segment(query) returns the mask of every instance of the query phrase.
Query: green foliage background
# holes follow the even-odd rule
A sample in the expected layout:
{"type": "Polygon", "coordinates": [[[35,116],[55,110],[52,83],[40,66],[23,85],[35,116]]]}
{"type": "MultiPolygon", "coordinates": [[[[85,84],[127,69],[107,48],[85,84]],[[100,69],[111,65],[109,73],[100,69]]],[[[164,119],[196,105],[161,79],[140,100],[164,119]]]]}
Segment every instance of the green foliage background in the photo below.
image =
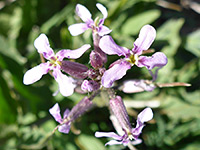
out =
{"type": "MultiPolygon", "coordinates": [[[[58,89],[57,85],[50,75],[46,75],[38,82],[30,86],[26,86],[22,84],[23,75],[26,71],[40,63],[40,58],[33,44],[39,34],[44,33],[48,36],[52,48],[56,51],[63,48],[76,49],[86,43],[92,44],[91,30],[79,36],[72,37],[68,30],[68,26],[81,21],[75,14],[75,6],[78,2],[84,5],[91,11],[94,19],[97,15],[101,15],[95,5],[98,2],[107,7],[109,16],[105,23],[109,28],[113,30],[111,34],[117,43],[123,46],[131,49],[141,27],[146,24],[151,24],[157,29],[157,36],[154,44],[150,47],[163,52],[167,55],[169,61],[166,67],[160,70],[158,79],[157,81],[161,83],[180,82],[186,82],[193,85],[190,87],[178,87],[157,89],[152,92],[146,92],[135,94],[126,94],[119,92],[118,94],[123,96],[125,102],[134,102],[133,107],[128,109],[130,116],[131,122],[135,123],[136,114],[146,106],[152,106],[154,113],[154,119],[145,127],[141,136],[143,143],[137,146],[138,149],[148,149],[195,150],[200,148],[200,104],[200,29],[199,14],[189,7],[185,7],[178,1],[174,2],[173,0],[163,2],[172,2],[176,5],[173,9],[161,7],[160,1],[154,0],[87,0],[83,1],[79,0],[19,0],[13,1],[5,0],[0,2],[0,149],[10,150],[19,149],[36,149],[51,150],[55,149],[62,150],[98,150],[107,149],[112,150],[127,149],[126,147],[120,146],[103,147],[109,139],[104,138],[98,139],[94,137],[95,131],[115,131],[109,119],[109,112],[105,106],[103,100],[99,97],[95,100],[99,107],[92,110],[76,121],[75,128],[81,130],[81,135],[75,135],[72,131],[67,135],[56,132],[55,135],[49,138],[49,135],[57,124],[48,112],[49,108],[58,102],[64,112],[64,108],[71,108],[84,96],[77,94],[64,98],[60,94],[54,97],[51,94],[58,89]],[[181,8],[181,10],[175,10],[175,8],[181,8]]],[[[125,79],[139,78],[142,79],[152,79],[145,68],[141,69],[133,67],[128,73],[125,79]]],[[[88,52],[76,61],[89,65],[88,52]]],[[[109,58],[109,63],[113,62],[117,57],[113,56],[109,58]]]]}

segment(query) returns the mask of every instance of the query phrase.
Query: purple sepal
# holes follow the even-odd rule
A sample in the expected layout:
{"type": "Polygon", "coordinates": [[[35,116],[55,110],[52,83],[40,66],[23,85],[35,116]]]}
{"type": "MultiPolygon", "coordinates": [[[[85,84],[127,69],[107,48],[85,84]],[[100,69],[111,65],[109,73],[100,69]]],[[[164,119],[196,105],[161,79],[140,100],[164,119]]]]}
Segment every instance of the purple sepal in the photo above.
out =
{"type": "Polygon", "coordinates": [[[61,68],[63,71],[72,76],[76,78],[78,78],[83,79],[87,77],[87,75],[88,67],[82,64],[76,62],[68,61],[62,61],[61,68]]]}
{"type": "Polygon", "coordinates": [[[95,51],[92,51],[90,54],[90,64],[91,64],[93,68],[97,69],[102,67],[103,65],[103,61],[99,53],[95,51]]]}
{"type": "Polygon", "coordinates": [[[116,117],[120,124],[123,129],[127,131],[131,129],[131,125],[130,123],[128,114],[123,101],[121,97],[120,96],[116,96],[115,98],[110,99],[109,103],[110,105],[110,107],[112,111],[116,117]]]}
{"type": "Polygon", "coordinates": [[[82,115],[88,110],[92,108],[93,104],[91,100],[86,96],[87,97],[85,97],[78,103],[73,107],[69,114],[69,118],[70,117],[72,121],[75,120],[82,115]]]}

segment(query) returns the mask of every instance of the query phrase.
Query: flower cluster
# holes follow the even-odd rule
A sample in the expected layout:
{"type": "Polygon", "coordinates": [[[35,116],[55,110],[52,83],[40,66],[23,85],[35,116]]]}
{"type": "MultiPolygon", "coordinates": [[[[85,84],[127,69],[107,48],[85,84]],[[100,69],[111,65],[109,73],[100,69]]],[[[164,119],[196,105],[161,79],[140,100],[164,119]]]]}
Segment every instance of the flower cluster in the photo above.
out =
{"type": "Polygon", "coordinates": [[[123,91],[126,93],[130,93],[146,91],[153,91],[156,87],[155,81],[157,77],[158,70],[167,64],[167,58],[163,52],[157,52],[151,56],[144,56],[143,53],[148,50],[155,39],[156,35],[156,31],[152,25],[144,25],[141,29],[138,37],[133,44],[133,48],[130,50],[127,48],[117,45],[109,34],[113,31],[103,25],[108,15],[106,8],[98,2],[97,7],[103,15],[102,19],[97,18],[93,20],[91,14],[87,8],[80,4],[76,4],[76,13],[81,19],[83,23],[74,24],[69,26],[69,30],[72,36],[76,36],[83,33],[88,29],[92,29],[93,45],[94,50],[91,50],[89,57],[91,68],[77,62],[71,61],[71,59],[76,59],[80,57],[91,48],[91,45],[86,44],[76,50],[62,49],[55,54],[51,48],[46,34],[42,34],[35,40],[34,45],[37,50],[47,61],[29,70],[24,74],[23,83],[27,85],[34,83],[39,80],[45,74],[50,73],[54,78],[58,84],[60,93],[64,96],[71,96],[78,88],[80,94],[89,93],[90,95],[85,97],[76,105],[71,109],[73,110],[66,109],[62,117],[61,117],[59,105],[56,103],[49,111],[50,113],[59,124],[57,127],[59,132],[65,133],[69,133],[71,125],[76,119],[95,106],[92,101],[102,90],[107,92],[109,98],[110,96],[108,107],[111,113],[111,115],[115,117],[119,127],[123,131],[117,134],[113,132],[96,132],[95,137],[110,137],[114,139],[105,144],[108,145],[119,144],[128,145],[129,143],[136,144],[142,143],[139,137],[145,124],[143,123],[150,121],[153,117],[153,113],[150,107],[145,108],[138,116],[135,128],[132,128],[126,108],[121,97],[117,95],[114,89],[118,89],[123,91]],[[152,75],[152,80],[136,79],[124,82],[122,86],[117,86],[113,88],[115,81],[119,80],[125,76],[127,71],[134,65],[138,67],[146,67],[152,75]],[[107,61],[107,55],[113,55],[124,56],[124,58],[120,58],[111,64],[107,70],[104,66],[107,61]],[[156,67],[157,69],[153,75],[151,70],[156,67]]]}

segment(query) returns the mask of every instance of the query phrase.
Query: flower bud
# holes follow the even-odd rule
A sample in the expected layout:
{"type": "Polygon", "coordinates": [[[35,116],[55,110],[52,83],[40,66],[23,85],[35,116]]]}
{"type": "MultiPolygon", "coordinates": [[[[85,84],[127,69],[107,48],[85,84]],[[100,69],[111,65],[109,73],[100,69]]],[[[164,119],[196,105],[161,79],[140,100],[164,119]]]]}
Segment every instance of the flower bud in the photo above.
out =
{"type": "Polygon", "coordinates": [[[94,67],[96,69],[101,68],[103,65],[103,61],[99,53],[95,51],[92,51],[90,54],[90,62],[93,68],[94,67]]]}
{"type": "Polygon", "coordinates": [[[87,73],[88,69],[87,66],[84,65],[76,62],[68,61],[62,61],[61,68],[63,71],[72,76],[76,78],[78,78],[83,79],[87,77],[87,73]]]}
{"type": "Polygon", "coordinates": [[[120,96],[116,96],[116,97],[111,99],[109,103],[110,103],[110,107],[112,111],[118,120],[122,128],[126,131],[131,131],[131,125],[130,123],[128,114],[122,99],[120,96]]]}
{"type": "Polygon", "coordinates": [[[89,80],[88,82],[88,80],[84,80],[81,86],[81,88],[83,91],[87,91],[90,92],[98,90],[100,88],[100,84],[97,82],[93,80],[89,80]]]}

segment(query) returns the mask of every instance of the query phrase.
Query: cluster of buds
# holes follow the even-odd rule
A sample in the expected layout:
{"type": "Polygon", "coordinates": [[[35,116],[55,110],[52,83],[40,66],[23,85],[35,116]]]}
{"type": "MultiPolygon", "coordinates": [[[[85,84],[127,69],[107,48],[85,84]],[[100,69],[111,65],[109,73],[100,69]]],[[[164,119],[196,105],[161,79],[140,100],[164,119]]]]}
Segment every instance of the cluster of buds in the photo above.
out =
{"type": "Polygon", "coordinates": [[[111,114],[114,117],[122,132],[117,134],[113,132],[96,132],[95,137],[110,137],[114,139],[105,144],[107,145],[120,144],[126,145],[130,143],[135,144],[141,143],[141,140],[138,138],[141,133],[145,123],[153,118],[153,113],[150,107],[146,108],[138,115],[136,127],[132,128],[126,108],[122,99],[120,96],[115,95],[116,92],[109,92],[115,89],[121,90],[126,93],[133,93],[145,91],[153,91],[156,87],[160,87],[155,81],[158,74],[158,70],[165,66],[168,61],[164,53],[160,52],[157,52],[151,56],[142,56],[149,48],[155,39],[156,35],[156,31],[152,25],[146,25],[141,28],[138,38],[133,44],[133,48],[130,50],[127,48],[117,45],[109,34],[113,31],[103,25],[105,20],[108,16],[106,8],[98,2],[97,7],[103,15],[102,19],[97,18],[93,20],[91,14],[87,8],[80,4],[76,4],[76,14],[81,18],[84,23],[80,23],[69,26],[69,30],[72,36],[76,36],[90,29],[92,30],[93,44],[93,49],[90,53],[89,57],[91,68],[77,62],[71,61],[71,59],[76,59],[82,56],[85,52],[91,48],[90,44],[86,44],[76,50],[62,49],[55,54],[51,48],[46,34],[42,34],[35,40],[34,45],[38,52],[48,61],[44,61],[39,65],[27,71],[24,76],[23,83],[27,85],[31,84],[41,79],[44,74],[50,73],[54,78],[58,84],[60,93],[64,96],[71,96],[79,87],[79,93],[87,93],[92,94],[88,97],[85,97],[76,105],[71,109],[73,110],[66,109],[62,117],[61,117],[59,105],[55,104],[49,111],[50,113],[59,124],[57,128],[59,132],[68,133],[70,130],[71,123],[75,121],[79,117],[94,106],[92,101],[102,90],[107,91],[109,99],[109,107],[111,114]],[[138,67],[145,67],[149,70],[152,80],[142,80],[135,79],[124,82],[122,86],[115,86],[114,82],[124,77],[127,71],[134,65],[138,67]],[[107,55],[113,55],[124,56],[124,58],[120,58],[111,64],[107,70],[104,66],[107,61],[107,55]],[[152,68],[157,68],[153,74],[152,68]]]}

